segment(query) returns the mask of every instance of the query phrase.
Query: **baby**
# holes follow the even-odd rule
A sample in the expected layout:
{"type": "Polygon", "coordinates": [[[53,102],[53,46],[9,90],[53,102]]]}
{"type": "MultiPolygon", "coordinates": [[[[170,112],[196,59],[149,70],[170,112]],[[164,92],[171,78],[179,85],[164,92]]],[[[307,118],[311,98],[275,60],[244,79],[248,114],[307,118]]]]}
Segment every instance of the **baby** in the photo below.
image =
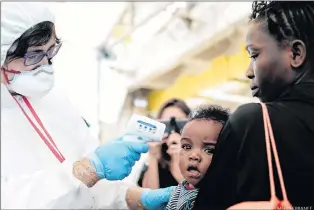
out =
{"type": "Polygon", "coordinates": [[[198,192],[198,189],[194,187],[201,181],[211,163],[212,157],[219,134],[221,131],[229,116],[229,111],[219,106],[204,106],[206,107],[201,107],[193,111],[190,115],[187,123],[184,127],[181,134],[180,168],[182,174],[185,179],[183,182],[178,185],[172,193],[169,201],[166,207],[167,210],[185,210],[192,209],[198,192]]]}

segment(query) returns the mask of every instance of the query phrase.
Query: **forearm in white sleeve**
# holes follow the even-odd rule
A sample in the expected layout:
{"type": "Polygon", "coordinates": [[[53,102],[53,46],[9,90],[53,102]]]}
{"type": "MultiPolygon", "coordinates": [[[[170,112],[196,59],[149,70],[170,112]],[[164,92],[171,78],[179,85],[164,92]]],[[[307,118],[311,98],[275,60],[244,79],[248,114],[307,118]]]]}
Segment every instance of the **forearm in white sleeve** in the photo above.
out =
{"type": "MultiPolygon", "coordinates": [[[[92,188],[79,188],[77,193],[75,199],[71,199],[71,195],[66,195],[62,197],[67,203],[67,208],[72,209],[114,209],[128,209],[126,201],[126,194],[129,187],[134,186],[129,184],[122,181],[114,181],[102,180],[95,184],[92,188]]],[[[49,209],[65,209],[65,205],[60,203],[56,200],[49,205],[49,209]]]]}
{"type": "Polygon", "coordinates": [[[95,207],[98,209],[128,209],[128,206],[126,202],[126,193],[129,187],[134,187],[137,185],[121,181],[116,181],[100,180],[94,187],[90,188],[94,196],[95,202],[95,207]]]}
{"type": "Polygon", "coordinates": [[[94,204],[94,200],[92,196],[84,197],[84,202],[79,202],[78,197],[81,190],[87,192],[87,187],[72,175],[73,163],[65,161],[63,164],[58,167],[48,169],[44,171],[39,171],[33,174],[29,175],[20,174],[18,177],[9,177],[1,174],[1,181],[2,185],[1,190],[1,206],[5,209],[16,209],[20,208],[24,209],[37,208],[45,209],[50,208],[71,208],[72,205],[78,205],[78,208],[91,208],[94,204]]]}

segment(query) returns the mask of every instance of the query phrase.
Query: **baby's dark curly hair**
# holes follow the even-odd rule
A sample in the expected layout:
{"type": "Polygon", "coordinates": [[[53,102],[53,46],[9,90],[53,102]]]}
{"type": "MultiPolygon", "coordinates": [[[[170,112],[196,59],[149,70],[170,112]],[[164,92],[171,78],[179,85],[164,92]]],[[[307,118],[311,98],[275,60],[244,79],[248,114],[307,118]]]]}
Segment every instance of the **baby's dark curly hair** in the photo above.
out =
{"type": "Polygon", "coordinates": [[[229,117],[230,113],[229,109],[226,109],[220,106],[216,105],[204,105],[192,110],[188,118],[188,121],[197,120],[214,120],[224,124],[226,123],[229,117]]]}
{"type": "Polygon", "coordinates": [[[250,16],[250,21],[263,21],[270,34],[277,40],[280,45],[284,41],[291,41],[297,39],[302,40],[306,46],[307,51],[311,51],[313,56],[314,30],[314,1],[270,1],[272,2],[264,1],[254,1],[252,5],[252,13],[250,16]]]}

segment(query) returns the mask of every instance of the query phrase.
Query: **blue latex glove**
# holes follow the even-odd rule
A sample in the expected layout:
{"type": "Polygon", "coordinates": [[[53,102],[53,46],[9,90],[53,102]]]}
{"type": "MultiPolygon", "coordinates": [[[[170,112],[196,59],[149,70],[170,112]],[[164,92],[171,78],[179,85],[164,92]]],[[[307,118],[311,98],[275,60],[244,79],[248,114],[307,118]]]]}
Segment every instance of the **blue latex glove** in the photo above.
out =
{"type": "Polygon", "coordinates": [[[175,186],[170,187],[154,190],[149,190],[151,189],[144,190],[141,196],[141,202],[145,209],[152,210],[160,209],[165,206],[168,202],[170,198],[172,192],[175,188],[175,186]]]}
{"type": "MultiPolygon", "coordinates": [[[[149,148],[145,141],[138,142],[134,142],[122,141],[123,137],[118,138],[106,144],[102,145],[95,150],[95,152],[88,157],[90,161],[95,168],[99,179],[116,180],[121,180],[128,176],[131,172],[132,168],[136,161],[140,159],[141,153],[147,153],[149,148]]],[[[142,140],[140,137],[137,138],[142,140]]]]}

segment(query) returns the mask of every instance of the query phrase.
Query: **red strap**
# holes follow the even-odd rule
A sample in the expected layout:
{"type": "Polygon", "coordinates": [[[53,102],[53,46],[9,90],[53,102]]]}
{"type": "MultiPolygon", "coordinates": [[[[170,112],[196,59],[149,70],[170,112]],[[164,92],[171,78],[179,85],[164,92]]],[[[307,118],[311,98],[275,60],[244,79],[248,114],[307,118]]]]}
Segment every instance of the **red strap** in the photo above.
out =
{"type": "Polygon", "coordinates": [[[20,74],[21,72],[20,71],[12,70],[8,70],[2,67],[1,70],[2,72],[3,70],[3,74],[5,79],[8,84],[10,84],[10,82],[8,76],[5,72],[7,72],[15,74],[20,74]]]}
{"type": "Polygon", "coordinates": [[[28,120],[35,130],[39,135],[50,150],[61,163],[65,160],[65,159],[61,152],[60,152],[52,138],[45,128],[42,122],[26,97],[22,96],[23,99],[25,103],[33,115],[37,122],[45,133],[48,138],[48,140],[37,127],[31,119],[27,114],[23,108],[19,103],[15,97],[13,97],[14,99],[17,103],[28,120]]]}
{"type": "Polygon", "coordinates": [[[276,196],[275,184],[273,171],[272,158],[271,151],[273,151],[277,171],[281,188],[283,199],[283,201],[287,201],[288,203],[288,199],[286,190],[285,186],[282,172],[278,154],[275,140],[272,128],[268,111],[266,104],[262,103],[260,103],[262,107],[263,118],[264,122],[265,137],[266,143],[266,148],[268,163],[269,177],[270,181],[271,199],[274,199],[276,196]]]}

